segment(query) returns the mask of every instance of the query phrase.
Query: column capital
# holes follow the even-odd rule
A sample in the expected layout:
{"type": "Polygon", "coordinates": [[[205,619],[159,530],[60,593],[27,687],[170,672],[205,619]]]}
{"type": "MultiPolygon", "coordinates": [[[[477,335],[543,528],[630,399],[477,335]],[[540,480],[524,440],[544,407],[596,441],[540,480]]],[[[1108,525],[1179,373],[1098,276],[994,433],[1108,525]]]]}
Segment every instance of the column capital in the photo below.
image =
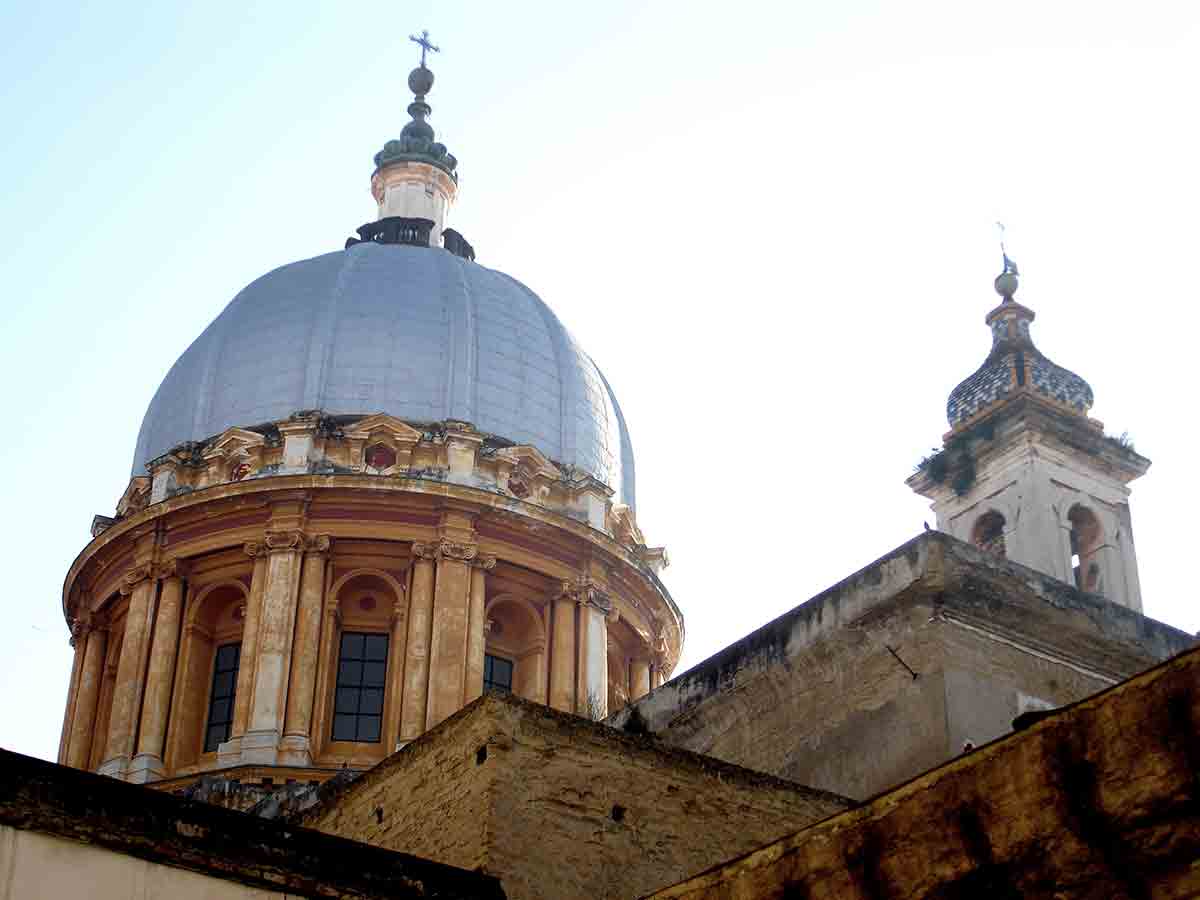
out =
{"type": "Polygon", "coordinates": [[[477,568],[487,571],[493,570],[498,560],[494,555],[478,554],[470,561],[471,566],[477,568]]]}
{"type": "MultiPolygon", "coordinates": [[[[435,543],[414,542],[412,546],[412,554],[414,558],[437,561],[450,560],[470,563],[479,558],[478,549],[475,545],[446,539],[442,539],[435,543]]],[[[491,559],[491,564],[477,563],[485,568],[491,568],[495,563],[494,557],[483,557],[483,559],[491,559]]]]}
{"type": "Polygon", "coordinates": [[[186,561],[175,557],[165,559],[161,560],[154,565],[153,570],[153,576],[158,579],[163,579],[173,577],[186,577],[188,567],[186,561]]]}
{"type": "Polygon", "coordinates": [[[313,554],[324,554],[330,551],[332,543],[330,535],[326,534],[313,534],[305,536],[304,545],[306,552],[313,554]]]}
{"type": "Polygon", "coordinates": [[[131,594],[141,582],[149,580],[154,576],[154,568],[149,564],[143,564],[132,568],[122,577],[119,589],[120,594],[125,595],[131,594]]]}
{"type": "Polygon", "coordinates": [[[584,575],[571,579],[564,579],[561,583],[561,587],[558,597],[571,599],[580,606],[590,606],[595,608],[606,615],[612,612],[613,606],[610,596],[589,576],[584,575]]]}

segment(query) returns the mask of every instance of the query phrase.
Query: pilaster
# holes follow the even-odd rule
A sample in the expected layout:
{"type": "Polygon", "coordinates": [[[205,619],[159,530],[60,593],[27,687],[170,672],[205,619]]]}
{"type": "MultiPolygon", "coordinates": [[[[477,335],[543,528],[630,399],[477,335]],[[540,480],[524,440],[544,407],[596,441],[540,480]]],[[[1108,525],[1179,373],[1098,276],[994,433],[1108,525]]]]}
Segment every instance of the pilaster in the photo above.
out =
{"type": "Polygon", "coordinates": [[[138,714],[142,697],[154,610],[156,582],[152,565],[146,562],[132,568],[122,579],[120,593],[129,598],[109,720],[109,725],[103,760],[99,773],[119,778],[123,777],[133,756],[138,714]]]}
{"type": "MultiPolygon", "coordinates": [[[[465,693],[468,646],[468,626],[471,597],[472,563],[478,556],[477,546],[461,538],[472,535],[469,523],[451,522],[458,526],[457,541],[444,536],[435,547],[437,563],[429,657],[429,693],[426,729],[431,728],[461,708],[465,693]]],[[[448,531],[446,520],[457,514],[446,514],[442,528],[448,531]]]]}
{"type": "Polygon", "coordinates": [[[311,735],[325,578],[326,560],[331,544],[328,534],[305,537],[299,602],[296,616],[295,637],[287,699],[287,709],[279,762],[286,765],[312,765],[312,742],[311,735]]]}
{"type": "Polygon", "coordinates": [[[488,624],[485,617],[487,572],[493,569],[496,563],[496,557],[477,554],[471,561],[471,575],[470,598],[467,644],[467,660],[463,704],[468,704],[482,695],[486,645],[488,624]]]}
{"type": "Polygon", "coordinates": [[[91,754],[98,703],[104,672],[104,664],[106,652],[107,628],[84,622],[75,622],[72,632],[77,652],[82,649],[84,653],[78,677],[75,683],[75,695],[65,752],[65,765],[87,770],[91,754]]]}
{"type": "Polygon", "coordinates": [[[404,677],[404,691],[401,714],[400,745],[412,741],[425,731],[429,684],[431,627],[433,615],[435,563],[438,557],[437,545],[417,542],[412,545],[413,570],[408,622],[407,655],[404,677]]]}
{"type": "Polygon", "coordinates": [[[183,566],[177,559],[170,559],[155,566],[155,575],[161,582],[159,602],[154,627],[137,743],[137,754],[131,762],[128,781],[143,783],[161,778],[164,772],[163,757],[168,713],[178,651],[183,600],[183,566]]]}

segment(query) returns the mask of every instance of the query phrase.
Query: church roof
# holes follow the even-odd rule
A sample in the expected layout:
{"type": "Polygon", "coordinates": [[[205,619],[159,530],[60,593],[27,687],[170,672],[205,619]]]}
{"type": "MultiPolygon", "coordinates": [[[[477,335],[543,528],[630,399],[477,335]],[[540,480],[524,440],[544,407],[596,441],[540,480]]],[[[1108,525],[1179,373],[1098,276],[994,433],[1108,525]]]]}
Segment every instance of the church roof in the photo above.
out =
{"type": "Polygon", "coordinates": [[[982,412],[1019,393],[1031,393],[1052,401],[1082,416],[1086,416],[1094,401],[1092,388],[1082,377],[1048,359],[1033,343],[1029,330],[1036,313],[1012,299],[1018,284],[1015,266],[1005,256],[1006,269],[996,280],[996,290],[1003,298],[1002,303],[988,314],[986,322],[992,333],[993,345],[990,353],[980,368],[953,389],[947,401],[947,419],[952,428],[964,426],[982,412]]]}
{"type": "Polygon", "coordinates": [[[458,420],[515,443],[532,445],[559,464],[575,466],[613,488],[621,502],[634,505],[634,464],[631,444],[619,406],[601,372],[546,305],[531,290],[513,278],[440,249],[366,241],[340,251],[282,266],[245,287],[172,366],[146,411],[133,460],[133,475],[144,474],[146,463],[182,442],[207,438],[233,426],[251,426],[285,418],[299,410],[319,409],[330,415],[386,413],[415,422],[458,420]]]}

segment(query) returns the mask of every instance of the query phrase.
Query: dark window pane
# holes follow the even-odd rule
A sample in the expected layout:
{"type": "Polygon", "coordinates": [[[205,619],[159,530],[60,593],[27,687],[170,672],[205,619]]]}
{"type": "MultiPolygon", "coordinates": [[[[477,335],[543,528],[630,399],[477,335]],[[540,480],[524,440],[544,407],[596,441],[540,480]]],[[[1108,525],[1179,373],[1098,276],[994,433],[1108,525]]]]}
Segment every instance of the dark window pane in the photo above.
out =
{"type": "Polygon", "coordinates": [[[382,713],[383,700],[384,692],[382,688],[378,689],[367,688],[362,690],[360,705],[358,711],[363,714],[378,715],[382,713]]]}
{"type": "Polygon", "coordinates": [[[388,635],[372,634],[365,636],[365,642],[364,655],[367,660],[376,661],[386,661],[388,648],[388,635]]]}
{"type": "Polygon", "coordinates": [[[358,712],[359,696],[359,689],[353,688],[342,687],[337,689],[336,696],[335,712],[339,714],[353,714],[358,712]]]}
{"type": "Polygon", "coordinates": [[[352,741],[356,739],[356,725],[358,717],[354,715],[335,715],[334,719],[333,736],[333,740],[340,741],[348,740],[352,741]]]}
{"type": "Polygon", "coordinates": [[[203,752],[215,752],[218,744],[228,739],[232,717],[238,670],[240,659],[240,644],[234,643],[219,646],[214,655],[214,671],[208,712],[204,734],[203,752]]]}
{"type": "Polygon", "coordinates": [[[234,687],[234,672],[230,671],[221,672],[219,671],[214,675],[213,692],[213,698],[227,698],[233,693],[234,687]]]}
{"type": "Polygon", "coordinates": [[[365,635],[358,633],[345,633],[342,638],[341,653],[343,657],[348,657],[357,659],[361,659],[363,654],[363,647],[365,635]]]}
{"type": "Polygon", "coordinates": [[[214,723],[225,723],[230,721],[231,717],[231,698],[213,699],[210,711],[210,721],[214,723]]]}
{"type": "Polygon", "coordinates": [[[376,742],[380,741],[381,721],[380,717],[374,716],[360,716],[358,719],[358,734],[357,738],[359,741],[376,742]]]}
{"type": "Polygon", "coordinates": [[[350,686],[359,686],[362,682],[363,663],[356,661],[346,661],[344,658],[339,667],[338,683],[350,686]]]}
{"type": "Polygon", "coordinates": [[[381,687],[384,685],[384,681],[386,669],[386,664],[381,662],[368,662],[364,664],[363,681],[364,686],[381,687]]]}
{"type": "Polygon", "coordinates": [[[511,691],[512,683],[513,663],[505,659],[487,654],[485,660],[483,686],[485,690],[511,691]]]}
{"type": "Polygon", "coordinates": [[[335,698],[333,739],[378,742],[381,738],[381,715],[384,702],[389,638],[388,634],[368,633],[342,633],[335,698]]]}

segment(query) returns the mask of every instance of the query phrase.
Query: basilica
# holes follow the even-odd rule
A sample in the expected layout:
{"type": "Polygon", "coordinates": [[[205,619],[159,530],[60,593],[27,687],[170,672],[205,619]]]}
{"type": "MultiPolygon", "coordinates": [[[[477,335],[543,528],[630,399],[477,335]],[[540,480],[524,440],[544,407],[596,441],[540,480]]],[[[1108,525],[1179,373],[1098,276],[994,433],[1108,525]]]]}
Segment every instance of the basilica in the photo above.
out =
{"type": "Polygon", "coordinates": [[[1019,272],[1006,254],[986,323],[991,345],[981,366],[950,393],[943,446],[908,475],[907,486],[931,501],[936,526],[686,672],[677,673],[689,608],[663,585],[667,554],[638,528],[634,449],[618,402],[601,370],[545,302],[513,277],[479,264],[472,244],[450,225],[460,164],[430,126],[429,37],[422,33],[407,125],[375,155],[370,185],[376,215],[335,251],[274,269],[246,286],[169,369],[143,417],[126,489],[67,571],[61,601],[75,655],[57,765],[5,752],[0,787],[0,896],[237,897],[783,898],[1200,897],[1200,655],[1191,636],[1144,616],[1130,512],[1130,485],[1151,463],[1089,416],[1092,388],[1033,343],[1034,312],[1018,301],[1019,272]]]}

